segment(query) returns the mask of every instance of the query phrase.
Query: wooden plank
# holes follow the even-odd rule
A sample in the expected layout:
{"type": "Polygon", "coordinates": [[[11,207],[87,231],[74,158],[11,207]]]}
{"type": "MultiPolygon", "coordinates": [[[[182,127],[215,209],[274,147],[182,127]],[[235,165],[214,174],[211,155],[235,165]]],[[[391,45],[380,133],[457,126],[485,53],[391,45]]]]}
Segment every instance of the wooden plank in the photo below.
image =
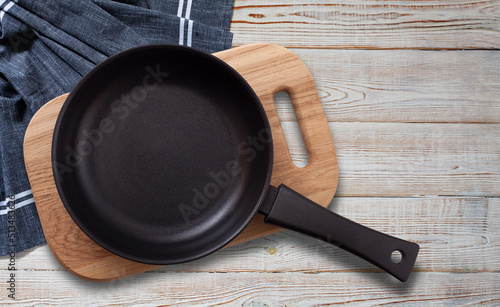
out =
{"type": "MultiPolygon", "coordinates": [[[[330,209],[355,221],[384,232],[419,243],[421,250],[414,271],[424,272],[500,272],[500,217],[500,198],[449,198],[445,197],[427,198],[381,198],[337,197],[330,206],[330,209]]],[[[160,267],[156,272],[279,272],[296,272],[309,273],[332,272],[382,272],[378,268],[346,252],[315,239],[289,231],[281,232],[224,249],[203,259],[185,264],[160,267]]],[[[46,245],[29,252],[19,253],[18,267],[23,270],[36,270],[65,271],[56,260],[46,245]]],[[[0,260],[0,277],[7,273],[8,259],[4,258],[0,260]]],[[[55,271],[54,276],[64,273],[55,271]]]]}
{"type": "MultiPolygon", "coordinates": [[[[330,123],[330,128],[336,149],[339,166],[339,182],[336,196],[446,196],[500,196],[500,124],[428,124],[406,123],[346,123],[330,123]]],[[[307,162],[307,154],[300,141],[300,135],[295,123],[287,122],[282,124],[285,133],[289,134],[287,141],[295,163],[304,166],[307,162]]]]}
{"type": "Polygon", "coordinates": [[[401,283],[387,274],[379,273],[321,273],[315,274],[293,273],[160,273],[152,272],[105,284],[88,283],[65,272],[59,275],[49,271],[23,271],[18,274],[19,282],[16,286],[16,300],[6,299],[6,290],[3,286],[0,291],[3,306],[12,304],[39,305],[75,304],[79,306],[126,305],[157,305],[161,304],[183,306],[203,305],[252,306],[314,306],[338,303],[354,303],[361,305],[398,304],[414,305],[445,304],[454,305],[471,304],[498,305],[500,301],[500,273],[417,273],[406,283],[401,283]]]}
{"type": "Polygon", "coordinates": [[[487,48],[498,49],[500,45],[499,19],[500,5],[498,1],[451,0],[403,1],[392,0],[388,1],[323,1],[285,0],[262,1],[254,0],[235,0],[231,27],[234,34],[233,46],[238,46],[255,42],[269,42],[296,48],[325,48],[410,49],[468,49],[487,48]]]}
{"type": "MultiPolygon", "coordinates": [[[[500,123],[500,51],[434,51],[402,50],[310,50],[294,49],[293,51],[304,61],[313,74],[328,121],[336,122],[417,122],[428,123],[435,122],[500,123]]],[[[283,99],[276,99],[281,121],[293,121],[293,108],[283,99]]]]}

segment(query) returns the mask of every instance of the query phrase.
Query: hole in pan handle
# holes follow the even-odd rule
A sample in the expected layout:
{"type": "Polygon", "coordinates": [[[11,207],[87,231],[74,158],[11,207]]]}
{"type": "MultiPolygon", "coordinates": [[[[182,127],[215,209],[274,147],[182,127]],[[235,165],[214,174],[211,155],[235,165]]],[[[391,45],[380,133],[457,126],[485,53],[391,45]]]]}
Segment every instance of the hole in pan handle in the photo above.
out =
{"type": "Polygon", "coordinates": [[[271,186],[259,211],[266,216],[265,223],[293,230],[317,238],[346,250],[372,263],[403,282],[407,280],[415,263],[419,249],[419,245],[411,242],[396,238],[361,225],[343,217],[317,204],[282,184],[277,189],[271,186]],[[395,250],[401,252],[401,258],[396,264],[392,255],[395,250]]]}

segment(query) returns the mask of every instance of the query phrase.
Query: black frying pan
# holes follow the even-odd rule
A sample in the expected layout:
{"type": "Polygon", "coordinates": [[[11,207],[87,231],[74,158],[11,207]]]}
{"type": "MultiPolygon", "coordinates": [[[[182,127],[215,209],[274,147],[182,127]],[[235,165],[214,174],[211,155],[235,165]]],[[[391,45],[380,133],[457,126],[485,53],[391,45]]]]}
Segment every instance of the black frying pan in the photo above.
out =
{"type": "Polygon", "coordinates": [[[317,237],[351,252],[373,263],[402,281],[408,278],[418,253],[419,245],[377,232],[348,220],[312,202],[285,186],[273,187],[269,185],[272,171],[273,149],[269,123],[259,99],[243,78],[231,67],[214,56],[186,47],[167,45],[153,45],[128,50],[109,58],[87,74],[69,95],[62,108],[55,127],[52,154],[55,182],[63,203],[76,224],[94,241],[111,252],[128,259],[149,264],[170,264],[186,262],[205,256],[221,248],[238,235],[258,212],[266,216],[265,222],[317,237]],[[393,251],[400,251],[403,260],[396,264],[390,259],[393,251]]]}

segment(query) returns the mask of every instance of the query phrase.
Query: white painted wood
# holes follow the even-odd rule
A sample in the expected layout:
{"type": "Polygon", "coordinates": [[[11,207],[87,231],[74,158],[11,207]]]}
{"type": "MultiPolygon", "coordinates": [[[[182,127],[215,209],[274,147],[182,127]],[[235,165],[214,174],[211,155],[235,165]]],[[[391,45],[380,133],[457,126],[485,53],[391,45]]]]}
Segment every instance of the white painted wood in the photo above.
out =
{"type": "MultiPolygon", "coordinates": [[[[351,303],[358,305],[371,306],[381,304],[395,304],[429,306],[429,304],[470,305],[484,304],[488,306],[498,306],[500,299],[500,273],[474,273],[460,274],[431,272],[431,273],[415,273],[407,283],[401,283],[385,273],[320,273],[316,274],[296,273],[236,273],[194,273],[190,272],[170,273],[146,273],[118,281],[103,284],[84,281],[66,272],[34,271],[24,271],[19,274],[19,279],[24,281],[18,285],[17,298],[15,302],[27,306],[39,305],[48,306],[56,305],[87,306],[109,305],[122,306],[155,306],[159,305],[194,306],[222,305],[229,306],[316,306],[320,304],[351,303]]],[[[1,305],[11,305],[14,301],[2,299],[1,305]]],[[[5,290],[1,287],[0,294],[3,298],[5,290]]]]}
{"type": "Polygon", "coordinates": [[[288,47],[326,49],[330,48],[405,49],[435,49],[500,48],[499,18],[500,4],[497,0],[483,1],[466,0],[384,1],[358,1],[354,0],[338,1],[325,0],[321,1],[284,0],[261,1],[257,0],[236,0],[231,29],[235,33],[233,42],[235,46],[256,42],[272,42],[288,47]]]}
{"type": "MultiPolygon", "coordinates": [[[[353,197],[339,197],[334,199],[329,209],[362,224],[404,239],[412,240],[422,246],[415,270],[421,272],[500,272],[500,198],[457,198],[439,197],[397,198],[379,197],[375,198],[353,197]]],[[[288,230],[221,250],[214,254],[197,261],[180,265],[165,266],[155,271],[159,272],[299,272],[308,273],[331,272],[382,272],[378,268],[342,250],[315,239],[288,230]]],[[[51,254],[47,246],[20,253],[17,265],[23,270],[64,271],[51,254]]],[[[0,275],[4,274],[1,269],[7,269],[8,259],[0,258],[0,275]]]]}
{"type": "MultiPolygon", "coordinates": [[[[424,123],[428,122],[447,123],[453,122],[478,123],[500,123],[500,51],[434,51],[402,50],[340,50],[292,49],[304,61],[313,74],[323,105],[328,120],[332,122],[409,122],[424,123]]],[[[277,99],[277,106],[282,121],[294,121],[292,107],[282,99],[277,99]]]]}
{"type": "MultiPolygon", "coordinates": [[[[345,122],[341,123],[329,123],[337,153],[339,168],[339,181],[336,196],[423,196],[427,195],[482,196],[500,196],[500,124],[444,124],[392,123],[360,123],[345,122]]],[[[289,147],[296,164],[305,166],[306,152],[300,141],[297,125],[291,122],[282,123],[285,132],[289,134],[289,147]]]]}

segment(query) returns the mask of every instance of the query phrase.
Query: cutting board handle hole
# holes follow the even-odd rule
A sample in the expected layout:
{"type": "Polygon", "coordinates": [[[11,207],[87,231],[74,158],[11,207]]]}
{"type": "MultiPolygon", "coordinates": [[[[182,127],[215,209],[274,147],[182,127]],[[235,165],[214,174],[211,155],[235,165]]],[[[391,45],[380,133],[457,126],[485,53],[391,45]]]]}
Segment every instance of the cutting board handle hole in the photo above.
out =
{"type": "Polygon", "coordinates": [[[304,167],[309,163],[309,159],[304,142],[297,120],[290,96],[286,91],[280,91],[274,95],[274,101],[284,134],[288,149],[294,165],[300,168],[304,167]]]}

